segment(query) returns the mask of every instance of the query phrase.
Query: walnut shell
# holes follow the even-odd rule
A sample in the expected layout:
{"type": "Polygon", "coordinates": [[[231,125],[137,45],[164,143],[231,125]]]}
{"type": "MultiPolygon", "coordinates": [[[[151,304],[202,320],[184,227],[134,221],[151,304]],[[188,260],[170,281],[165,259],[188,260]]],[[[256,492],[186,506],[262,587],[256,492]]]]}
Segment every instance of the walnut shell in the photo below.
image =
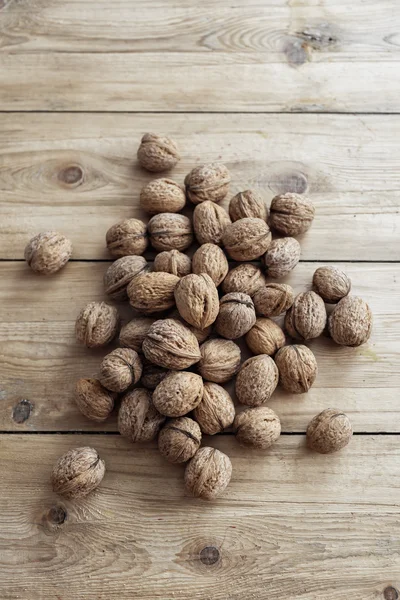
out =
{"type": "Polygon", "coordinates": [[[155,272],[165,272],[170,273],[179,277],[182,277],[191,273],[192,269],[191,261],[190,257],[182,253],[175,249],[166,251],[160,253],[155,257],[153,267],[155,272]]]}
{"type": "Polygon", "coordinates": [[[118,428],[121,435],[128,438],[133,442],[146,442],[154,440],[156,438],[161,427],[165,421],[165,416],[160,414],[153,405],[150,392],[143,388],[137,388],[123,395],[118,415],[118,428]]]}
{"type": "Polygon", "coordinates": [[[246,342],[252,353],[256,355],[261,354],[265,354],[272,356],[282,347],[284,346],[286,341],[284,332],[282,330],[275,322],[268,318],[263,318],[261,317],[257,319],[255,324],[246,335],[246,342]]]}
{"type": "Polygon", "coordinates": [[[226,251],[233,260],[240,261],[249,261],[257,259],[265,253],[271,244],[272,239],[271,232],[268,225],[264,220],[256,218],[243,218],[227,226],[222,238],[222,242],[226,251]]]}
{"type": "Polygon", "coordinates": [[[122,301],[128,299],[127,288],[131,281],[139,274],[148,270],[149,268],[146,259],[141,256],[134,255],[130,255],[119,258],[109,266],[104,275],[104,285],[105,293],[113,299],[117,301],[122,301]]]}
{"type": "Polygon", "coordinates": [[[142,353],[142,347],[143,341],[151,325],[154,323],[155,319],[147,317],[135,317],[120,329],[119,342],[121,346],[134,350],[139,353],[142,353]]]}
{"type": "Polygon", "coordinates": [[[212,243],[218,245],[222,245],[222,237],[225,230],[228,225],[231,224],[231,220],[228,214],[224,208],[208,200],[196,206],[193,213],[193,225],[196,238],[199,244],[212,243]]]}
{"type": "Polygon", "coordinates": [[[140,205],[143,210],[149,214],[154,215],[160,213],[176,213],[183,209],[186,203],[186,197],[184,188],[173,180],[165,178],[161,178],[148,182],[142,189],[140,195],[140,205]]]}
{"type": "Polygon", "coordinates": [[[235,407],[230,395],[223,387],[215,383],[209,382],[205,382],[203,388],[203,396],[201,401],[194,410],[194,417],[199,424],[202,432],[208,435],[214,435],[222,431],[233,423],[235,416],[235,407]]]}
{"type": "Polygon", "coordinates": [[[300,245],[296,239],[291,237],[287,237],[273,240],[267,252],[263,257],[263,263],[268,277],[279,279],[284,277],[289,274],[298,263],[300,259],[301,249],[300,245]]]}
{"type": "Polygon", "coordinates": [[[183,318],[179,313],[177,308],[168,314],[168,318],[176,320],[180,322],[190,330],[195,336],[199,344],[204,342],[211,335],[212,331],[212,325],[209,326],[203,329],[198,328],[186,322],[183,318]]]}
{"type": "Polygon", "coordinates": [[[313,384],[316,378],[318,370],[317,363],[314,355],[310,349],[303,345],[290,345],[282,348],[278,351],[275,357],[275,361],[279,371],[279,381],[283,388],[289,392],[294,393],[303,393],[307,392],[313,384]]]}
{"type": "Polygon", "coordinates": [[[148,230],[153,248],[158,251],[167,251],[175,249],[181,251],[187,249],[193,241],[193,235],[192,226],[189,218],[181,214],[169,213],[160,213],[151,218],[148,224],[148,230]]]}
{"type": "Polygon", "coordinates": [[[152,133],[146,133],[142,138],[141,143],[137,152],[137,157],[141,166],[151,172],[160,172],[172,169],[178,162],[180,158],[176,142],[169,138],[152,133]]]}
{"type": "Polygon", "coordinates": [[[329,331],[332,338],[337,344],[354,347],[359,346],[367,342],[370,337],[372,329],[372,321],[373,321],[371,309],[367,303],[359,297],[353,296],[347,296],[339,301],[335,307],[329,318],[329,331]]]}
{"type": "Polygon", "coordinates": [[[247,294],[251,297],[262,287],[266,284],[266,280],[260,268],[253,264],[249,263],[244,263],[232,269],[227,275],[222,284],[222,289],[225,295],[232,292],[241,292],[247,294]]]}
{"type": "Polygon", "coordinates": [[[156,408],[160,413],[170,417],[178,417],[183,416],[190,412],[200,403],[203,393],[203,382],[201,377],[195,373],[184,371],[171,371],[159,384],[156,388],[153,395],[153,402],[156,408]]]}
{"type": "Polygon", "coordinates": [[[250,406],[258,406],[268,401],[271,397],[277,386],[279,377],[278,369],[275,363],[271,357],[264,354],[247,359],[242,365],[237,375],[235,389],[237,397],[240,403],[250,406]]]}
{"type": "Polygon", "coordinates": [[[266,317],[275,317],[287,311],[292,306],[294,299],[294,293],[292,287],[286,284],[276,283],[269,283],[264,286],[259,288],[253,296],[253,300],[257,314],[266,317]]]}
{"type": "Polygon", "coordinates": [[[218,334],[227,339],[236,339],[246,334],[256,322],[256,317],[253,303],[249,295],[241,293],[228,293],[221,298],[220,303],[220,308],[218,316],[215,323],[215,327],[218,334]]]}
{"type": "Polygon", "coordinates": [[[195,327],[203,329],[211,325],[217,317],[219,309],[219,300],[217,288],[209,275],[203,273],[199,275],[190,274],[180,279],[175,288],[175,300],[178,311],[183,319],[195,327]]]}
{"type": "Polygon", "coordinates": [[[145,357],[156,365],[164,367],[168,369],[181,370],[188,368],[200,360],[201,356],[198,342],[195,336],[188,327],[184,326],[180,321],[172,319],[156,320],[149,330],[143,342],[143,350],[145,357]]]}
{"type": "Polygon", "coordinates": [[[187,417],[181,417],[179,418],[170,420],[161,430],[158,439],[158,447],[162,456],[172,463],[181,463],[186,462],[192,458],[200,447],[202,436],[200,426],[194,420],[187,417]]]}
{"type": "Polygon", "coordinates": [[[128,286],[127,291],[130,301],[131,306],[136,310],[145,314],[152,314],[156,312],[161,312],[169,309],[175,305],[174,290],[176,285],[180,280],[178,277],[169,273],[159,272],[146,272],[137,276],[128,286]]]}
{"type": "Polygon", "coordinates": [[[135,384],[140,380],[142,373],[142,363],[136,351],[128,348],[118,348],[113,351],[104,357],[100,369],[100,382],[105,388],[114,392],[123,392],[131,385],[135,384]]]}
{"type": "Polygon", "coordinates": [[[79,314],[76,321],[75,330],[77,340],[89,348],[99,347],[107,345],[114,338],[117,333],[119,325],[119,316],[116,308],[104,302],[91,302],[84,307],[79,314]]]}
{"type": "Polygon", "coordinates": [[[109,417],[114,407],[114,402],[116,395],[103,387],[97,379],[87,379],[81,378],[76,382],[75,397],[75,401],[80,412],[89,419],[98,422],[103,422],[109,417]]]}
{"type": "Polygon", "coordinates": [[[307,430],[307,443],[310,448],[320,453],[325,454],[333,453],[340,450],[350,442],[352,435],[352,426],[348,416],[338,409],[329,408],[316,415],[309,424],[307,430]]]}
{"type": "Polygon", "coordinates": [[[336,303],[349,294],[351,287],[351,279],[341,270],[332,266],[323,266],[315,270],[313,277],[313,288],[326,303],[336,303]]]}
{"type": "Polygon", "coordinates": [[[192,496],[208,500],[213,500],[224,492],[230,481],[232,474],[232,465],[228,456],[220,451],[210,447],[201,447],[188,464],[185,471],[184,480],[187,493],[192,496]]]}
{"type": "Polygon", "coordinates": [[[141,384],[147,389],[154,390],[157,386],[164,378],[170,371],[164,368],[153,364],[145,359],[143,363],[143,368],[141,380],[141,384]]]}
{"type": "Polygon", "coordinates": [[[308,197],[295,193],[286,193],[274,197],[271,203],[269,223],[272,228],[285,235],[290,236],[298,235],[307,231],[311,225],[314,218],[315,210],[313,203],[308,197]]]}
{"type": "Polygon", "coordinates": [[[246,190],[237,194],[230,200],[229,209],[229,215],[233,222],[245,218],[259,218],[266,221],[268,216],[268,211],[266,203],[258,192],[251,190],[246,190]]]}
{"type": "Polygon", "coordinates": [[[51,478],[52,487],[54,492],[66,498],[71,499],[81,498],[86,496],[99,486],[105,474],[105,465],[104,461],[100,459],[98,452],[94,449],[89,447],[78,447],[67,452],[58,459],[52,471],[51,478]]]}
{"type": "Polygon", "coordinates": [[[203,244],[195,253],[192,260],[193,273],[198,274],[204,273],[210,276],[216,286],[220,285],[226,276],[229,270],[229,265],[226,257],[222,249],[218,245],[207,243],[209,244],[203,244]]]}
{"type": "Polygon", "coordinates": [[[310,340],[319,337],[323,332],[326,326],[327,316],[325,305],[321,297],[313,291],[309,291],[298,294],[294,300],[292,307],[287,312],[285,318],[285,326],[287,331],[290,336],[296,339],[310,340]]]}
{"type": "Polygon", "coordinates": [[[205,201],[220,202],[227,194],[229,190],[229,185],[231,178],[228,168],[221,164],[211,163],[196,167],[186,176],[185,181],[187,195],[190,201],[194,204],[198,204],[205,201]]]}
{"type": "Polygon", "coordinates": [[[241,352],[239,346],[234,342],[230,340],[216,338],[207,341],[200,346],[201,358],[198,364],[198,368],[201,375],[206,380],[217,383],[224,383],[232,379],[239,369],[241,360],[241,352]]]}
{"type": "Polygon", "coordinates": [[[72,251],[72,245],[70,241],[60,233],[52,231],[48,231],[35,236],[30,240],[25,248],[24,256],[27,263],[33,271],[40,274],[49,275],[55,273],[64,267],[71,257],[72,251]]]}
{"type": "Polygon", "coordinates": [[[281,424],[278,416],[272,409],[262,406],[258,406],[253,408],[249,408],[238,414],[235,419],[233,427],[236,438],[241,445],[262,449],[266,449],[273,445],[279,438],[281,431],[281,424]]]}
{"type": "Polygon", "coordinates": [[[129,255],[142,255],[148,247],[148,238],[146,225],[140,219],[130,218],[122,221],[112,226],[106,233],[106,239],[107,247],[110,253],[114,258],[118,258],[129,255]]]}

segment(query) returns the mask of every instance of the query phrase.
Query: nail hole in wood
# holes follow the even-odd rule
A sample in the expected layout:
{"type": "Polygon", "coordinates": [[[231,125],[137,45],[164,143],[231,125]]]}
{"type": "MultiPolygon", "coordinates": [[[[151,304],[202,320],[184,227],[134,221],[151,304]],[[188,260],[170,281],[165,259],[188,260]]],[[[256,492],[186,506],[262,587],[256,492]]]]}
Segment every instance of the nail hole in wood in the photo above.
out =
{"type": "Polygon", "coordinates": [[[33,405],[28,399],[24,399],[14,406],[13,411],[13,419],[16,423],[21,424],[28,420],[33,409],[33,405]]]}

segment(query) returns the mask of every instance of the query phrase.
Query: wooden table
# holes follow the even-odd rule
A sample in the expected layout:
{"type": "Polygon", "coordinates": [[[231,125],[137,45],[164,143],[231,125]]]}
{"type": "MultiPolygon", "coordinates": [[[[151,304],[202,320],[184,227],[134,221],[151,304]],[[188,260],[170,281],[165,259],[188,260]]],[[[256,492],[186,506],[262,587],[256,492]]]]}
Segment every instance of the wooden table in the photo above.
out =
{"type": "MultiPolygon", "coordinates": [[[[0,476],[0,600],[129,600],[283,600],[394,600],[400,595],[400,407],[399,403],[400,339],[400,82],[400,3],[396,0],[218,0],[113,0],[0,0],[0,329],[0,476]],[[311,230],[301,238],[302,261],[287,280],[298,291],[309,288],[317,264],[338,264],[352,277],[353,291],[371,304],[375,320],[371,343],[356,349],[336,347],[325,337],[310,343],[320,367],[317,382],[307,395],[296,397],[277,391],[270,405],[282,416],[283,435],[269,452],[242,450],[229,433],[206,441],[231,455],[234,471],[233,481],[220,501],[206,503],[184,497],[182,467],[165,464],[154,445],[131,445],[117,434],[115,417],[100,427],[81,417],[73,403],[75,379],[96,374],[103,352],[91,352],[75,344],[74,319],[85,302],[103,299],[102,276],[110,261],[104,246],[105,230],[120,219],[139,215],[138,199],[141,186],[153,177],[139,169],[135,157],[139,139],[146,130],[168,134],[179,142],[183,158],[171,175],[179,181],[195,165],[208,161],[223,161],[233,173],[232,193],[252,186],[268,198],[283,191],[307,192],[316,204],[317,215],[311,230]],[[80,444],[96,447],[108,465],[102,487],[84,502],[67,502],[52,493],[48,475],[57,456],[80,444]],[[350,446],[334,456],[321,456],[306,451],[304,431],[312,415],[329,406],[341,407],[351,418],[356,432],[350,446]],[[73,260],[56,276],[45,278],[34,275],[23,262],[24,245],[33,234],[48,229],[60,230],[74,241],[73,260]]],[[[122,317],[129,319],[129,307],[123,306],[122,317]]]]}

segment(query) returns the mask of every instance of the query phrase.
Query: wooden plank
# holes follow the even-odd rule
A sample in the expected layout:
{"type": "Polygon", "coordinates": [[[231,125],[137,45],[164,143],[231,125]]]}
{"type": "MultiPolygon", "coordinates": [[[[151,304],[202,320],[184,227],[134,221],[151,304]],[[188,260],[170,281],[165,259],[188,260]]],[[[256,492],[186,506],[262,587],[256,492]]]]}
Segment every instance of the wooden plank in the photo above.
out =
{"type": "Polygon", "coordinates": [[[400,441],[397,436],[355,437],[346,449],[333,456],[316,455],[305,450],[303,436],[283,436],[269,452],[256,452],[240,448],[231,437],[221,436],[210,441],[231,456],[233,467],[233,478],[223,497],[211,504],[185,497],[183,486],[183,467],[166,464],[153,445],[133,447],[119,436],[4,436],[0,438],[0,459],[3,489],[0,499],[0,563],[1,567],[0,594],[2,599],[38,600],[58,597],[64,600],[87,599],[187,600],[224,599],[319,600],[322,596],[337,600],[373,600],[384,597],[384,590],[400,587],[399,528],[400,441]],[[56,457],[76,445],[94,445],[106,462],[107,472],[101,487],[88,499],[77,502],[64,501],[50,491],[49,474],[56,457]]]}
{"type": "MultiPolygon", "coordinates": [[[[96,425],[81,416],[73,403],[73,389],[77,377],[96,375],[102,357],[110,348],[93,352],[77,345],[74,335],[74,321],[81,307],[90,301],[103,299],[102,276],[108,264],[100,263],[71,263],[55,278],[42,278],[35,275],[23,263],[3,262],[0,266],[1,287],[0,294],[0,397],[0,431],[116,430],[115,416],[107,423],[96,425]]],[[[284,431],[304,431],[311,417],[327,406],[339,406],[351,416],[356,432],[400,432],[399,410],[396,390],[399,386],[400,358],[400,322],[398,317],[400,265],[390,264],[349,264],[340,265],[350,276],[353,283],[353,293],[365,298],[370,304],[374,315],[374,330],[369,344],[355,349],[338,347],[325,337],[309,343],[317,358],[319,373],[316,383],[307,395],[294,396],[277,389],[269,405],[280,415],[284,431]]],[[[301,263],[287,279],[297,292],[309,288],[313,273],[318,264],[301,263]]],[[[123,319],[128,320],[132,314],[128,305],[120,305],[123,319]]]]}
{"type": "Polygon", "coordinates": [[[109,257],[103,243],[105,232],[114,223],[128,216],[145,217],[137,208],[140,189],[153,176],[138,168],[135,157],[140,138],[144,131],[152,130],[171,135],[179,141],[183,158],[171,175],[182,183],[186,173],[196,164],[209,161],[224,161],[232,171],[233,179],[231,193],[250,187],[258,188],[268,201],[277,193],[292,191],[309,193],[316,204],[317,214],[312,229],[301,238],[303,260],[400,260],[400,191],[398,174],[400,170],[400,117],[317,115],[173,115],[21,114],[0,115],[0,258],[22,258],[26,241],[40,230],[59,229],[73,240],[75,258],[93,259],[109,257]]]}

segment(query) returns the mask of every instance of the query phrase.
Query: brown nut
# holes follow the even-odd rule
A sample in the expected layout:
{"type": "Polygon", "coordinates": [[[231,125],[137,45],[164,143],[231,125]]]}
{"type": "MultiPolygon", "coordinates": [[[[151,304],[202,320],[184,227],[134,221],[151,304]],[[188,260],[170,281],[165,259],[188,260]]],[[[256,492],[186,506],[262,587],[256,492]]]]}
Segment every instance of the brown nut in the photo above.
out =
{"type": "Polygon", "coordinates": [[[123,395],[118,416],[118,428],[121,435],[128,438],[133,442],[146,442],[154,440],[157,437],[158,433],[166,418],[157,411],[152,402],[151,395],[148,390],[141,388],[137,388],[123,395]]]}
{"type": "Polygon", "coordinates": [[[308,230],[311,225],[314,218],[315,210],[313,203],[308,197],[295,193],[286,193],[274,197],[271,203],[269,223],[272,228],[285,235],[290,236],[298,235],[308,230]]]}
{"type": "Polygon", "coordinates": [[[275,317],[287,311],[292,306],[294,299],[294,293],[292,287],[286,284],[276,283],[269,283],[264,286],[259,288],[253,296],[253,300],[257,314],[267,317],[275,317]]]}
{"type": "Polygon", "coordinates": [[[279,279],[284,277],[289,274],[298,263],[300,259],[301,249],[300,245],[296,239],[291,237],[287,237],[274,240],[272,242],[266,253],[263,257],[263,262],[267,276],[273,278],[279,279]]]}
{"type": "Polygon", "coordinates": [[[320,453],[325,454],[333,453],[338,451],[344,447],[350,442],[352,435],[352,426],[348,416],[338,409],[329,408],[316,415],[309,424],[307,430],[307,443],[310,448],[320,453]]]}
{"type": "Polygon", "coordinates": [[[104,357],[100,369],[100,382],[105,388],[114,392],[123,392],[131,385],[135,384],[140,380],[142,373],[142,363],[136,351],[128,348],[118,348],[113,351],[104,357]]]}
{"type": "Polygon", "coordinates": [[[296,339],[310,340],[319,337],[323,332],[326,326],[327,316],[325,305],[321,297],[313,291],[309,291],[298,294],[294,300],[292,307],[287,312],[285,318],[285,327],[289,335],[296,339]]]}
{"type": "Polygon", "coordinates": [[[230,340],[216,338],[207,341],[200,346],[201,358],[198,364],[198,368],[201,375],[206,380],[217,383],[223,383],[232,379],[239,369],[241,360],[241,352],[239,346],[234,342],[230,340]]]}
{"type": "Polygon", "coordinates": [[[249,261],[257,259],[267,251],[271,243],[272,239],[271,232],[268,225],[264,220],[257,218],[243,218],[227,226],[222,238],[222,242],[226,251],[233,260],[240,261],[249,261]]]}
{"type": "Polygon", "coordinates": [[[218,245],[222,245],[222,237],[225,230],[228,225],[231,224],[231,220],[228,214],[224,208],[208,200],[196,206],[193,215],[193,225],[196,238],[200,245],[201,244],[212,243],[218,245]]]}
{"type": "Polygon", "coordinates": [[[116,395],[103,387],[97,379],[86,379],[82,378],[77,381],[75,392],[75,401],[80,412],[89,419],[98,422],[104,422],[110,415],[114,407],[114,402],[116,395]]]}
{"type": "Polygon", "coordinates": [[[166,251],[160,253],[155,257],[153,266],[155,272],[165,272],[170,273],[179,277],[182,277],[191,273],[192,269],[191,264],[191,259],[187,255],[182,253],[175,249],[166,251]]]}
{"type": "Polygon", "coordinates": [[[250,263],[244,263],[232,269],[227,275],[222,284],[222,289],[225,295],[232,292],[239,292],[247,294],[251,297],[262,287],[266,284],[266,280],[260,268],[250,263]]]}
{"type": "Polygon", "coordinates": [[[166,178],[162,178],[148,182],[142,189],[140,195],[140,205],[143,210],[149,214],[153,215],[161,213],[176,213],[183,209],[186,203],[186,197],[184,188],[174,181],[166,178]]]}
{"type": "Polygon", "coordinates": [[[185,471],[184,480],[187,493],[192,496],[208,500],[213,500],[224,492],[230,481],[232,474],[232,465],[228,456],[216,449],[209,447],[201,447],[188,464],[185,471]]]}
{"type": "Polygon", "coordinates": [[[94,449],[89,447],[80,447],[68,451],[64,455],[59,458],[54,467],[51,476],[51,483],[54,492],[68,499],[75,499],[85,497],[98,487],[104,477],[105,471],[105,465],[104,461],[100,459],[98,452],[94,449]]]}
{"type": "Polygon", "coordinates": [[[203,273],[199,275],[191,274],[179,279],[174,291],[176,305],[181,317],[196,328],[203,329],[209,326],[214,322],[218,315],[219,309],[219,300],[217,288],[209,275],[203,273]]]}
{"type": "Polygon", "coordinates": [[[231,200],[229,206],[229,215],[233,222],[245,218],[259,218],[266,221],[268,216],[268,211],[266,203],[258,192],[251,190],[246,190],[235,195],[231,200]]]}
{"type": "Polygon", "coordinates": [[[371,310],[368,304],[360,298],[355,296],[347,296],[339,301],[335,307],[329,318],[329,331],[332,338],[337,344],[354,347],[359,346],[367,342],[371,335],[373,318],[371,310]]]}
{"type": "Polygon", "coordinates": [[[50,275],[55,273],[64,267],[71,257],[72,251],[72,244],[67,238],[58,232],[48,231],[35,236],[30,240],[25,248],[24,256],[27,263],[34,272],[46,275],[50,275]]]}
{"type": "Polygon", "coordinates": [[[229,271],[229,267],[227,259],[222,249],[218,245],[208,243],[202,245],[195,253],[192,260],[193,273],[198,274],[204,273],[210,276],[217,287],[224,279],[229,271]]]}
{"type": "Polygon", "coordinates": [[[248,359],[242,365],[237,375],[235,389],[237,397],[240,403],[250,406],[258,406],[268,401],[277,387],[279,375],[276,364],[270,356],[263,354],[248,359]]]}
{"type": "Polygon", "coordinates": [[[195,336],[188,327],[184,326],[180,321],[172,319],[156,320],[149,330],[143,342],[143,351],[147,359],[157,365],[168,369],[181,370],[188,368],[200,360],[201,356],[198,342],[195,336]]]}
{"type": "Polygon", "coordinates": [[[118,258],[129,255],[142,255],[148,247],[148,239],[146,225],[139,219],[130,218],[116,224],[109,229],[106,234],[106,239],[107,247],[110,253],[114,258],[118,258]]]}
{"type": "Polygon", "coordinates": [[[130,256],[125,256],[118,259],[109,266],[104,275],[104,285],[105,293],[113,299],[117,301],[122,301],[128,299],[127,291],[127,287],[138,274],[145,272],[149,269],[146,259],[141,256],[132,255],[130,256]]]}
{"type": "Polygon", "coordinates": [[[246,334],[256,322],[256,318],[254,306],[249,295],[241,293],[230,293],[223,296],[220,301],[220,308],[218,316],[215,323],[215,327],[218,334],[227,339],[236,339],[246,334]]]}
{"type": "Polygon", "coordinates": [[[121,328],[119,339],[120,345],[123,347],[129,348],[139,353],[142,353],[142,347],[143,341],[151,325],[154,323],[155,319],[147,317],[136,317],[121,328]]]}
{"type": "Polygon", "coordinates": [[[199,343],[199,344],[204,342],[211,335],[212,331],[212,325],[209,326],[203,329],[198,328],[186,322],[179,313],[177,308],[168,314],[168,318],[176,320],[180,322],[190,330],[195,336],[199,343]]]}
{"type": "Polygon", "coordinates": [[[205,201],[220,202],[227,194],[229,190],[229,185],[231,178],[228,168],[221,164],[211,163],[196,167],[185,177],[186,192],[189,199],[193,204],[198,204],[205,201]]]}
{"type": "Polygon", "coordinates": [[[336,303],[349,294],[351,287],[351,279],[341,270],[332,266],[322,266],[315,270],[313,277],[313,288],[323,299],[326,303],[336,303]]]}
{"type": "Polygon", "coordinates": [[[143,363],[143,370],[141,379],[141,383],[146,389],[154,390],[157,386],[164,378],[170,371],[162,367],[157,366],[150,362],[145,359],[143,363]]]}
{"type": "Polygon", "coordinates": [[[192,226],[189,218],[181,214],[169,213],[161,213],[151,218],[148,224],[148,230],[153,248],[158,251],[167,251],[175,249],[181,251],[187,249],[193,241],[193,235],[192,226]]]}
{"type": "Polygon", "coordinates": [[[107,345],[114,338],[117,333],[119,325],[119,318],[117,309],[104,302],[91,302],[85,306],[79,314],[76,321],[75,330],[77,340],[89,348],[99,347],[107,345]]]}
{"type": "Polygon", "coordinates": [[[246,335],[246,342],[252,353],[256,355],[261,354],[265,354],[272,356],[282,347],[284,346],[286,341],[284,332],[282,330],[275,322],[268,318],[260,318],[257,319],[255,324],[246,335]]]}
{"type": "Polygon", "coordinates": [[[279,371],[279,381],[283,388],[289,392],[294,393],[303,393],[307,392],[313,384],[316,378],[318,369],[316,360],[314,355],[310,349],[303,345],[292,345],[281,348],[277,353],[275,357],[275,361],[279,371]]]}
{"type": "Polygon", "coordinates": [[[169,417],[178,417],[183,416],[191,411],[200,403],[203,393],[203,382],[201,377],[194,373],[186,371],[171,371],[159,384],[154,391],[153,398],[154,405],[159,412],[169,417]]]}
{"type": "Polygon", "coordinates": [[[146,272],[137,276],[128,286],[127,291],[130,301],[131,306],[136,310],[144,314],[152,314],[156,312],[161,312],[169,309],[175,305],[174,290],[176,285],[180,280],[178,277],[169,273],[159,272],[146,272]]]}
{"type": "Polygon", "coordinates": [[[160,172],[172,169],[177,164],[180,159],[177,144],[170,138],[152,133],[146,133],[142,138],[141,143],[138,149],[137,157],[141,166],[151,172],[160,172]]]}
{"type": "Polygon", "coordinates": [[[273,445],[279,438],[281,431],[281,424],[279,418],[273,410],[267,407],[262,406],[258,406],[253,408],[249,408],[238,414],[235,419],[233,427],[236,438],[241,445],[262,449],[266,449],[273,445]]]}
{"type": "Polygon", "coordinates": [[[187,417],[180,417],[169,421],[161,430],[158,439],[158,447],[161,455],[170,462],[175,463],[181,463],[186,462],[192,458],[200,447],[202,435],[199,425],[194,420],[187,417]]]}
{"type": "Polygon", "coordinates": [[[229,393],[222,387],[215,383],[205,382],[203,388],[203,396],[201,401],[194,410],[194,417],[199,424],[202,432],[208,435],[214,435],[222,431],[233,423],[235,416],[235,407],[229,393]]]}

